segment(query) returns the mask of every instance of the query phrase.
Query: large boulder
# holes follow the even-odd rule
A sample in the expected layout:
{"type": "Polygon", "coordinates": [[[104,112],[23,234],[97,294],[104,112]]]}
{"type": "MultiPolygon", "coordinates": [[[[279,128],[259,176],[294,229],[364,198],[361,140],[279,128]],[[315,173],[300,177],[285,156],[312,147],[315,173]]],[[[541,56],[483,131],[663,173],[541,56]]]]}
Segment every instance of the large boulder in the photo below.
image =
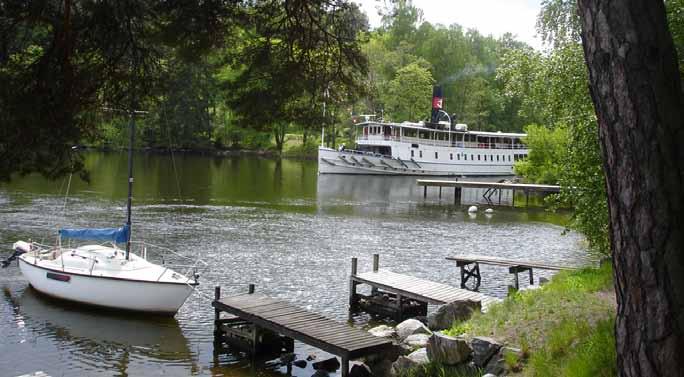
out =
{"type": "Polygon", "coordinates": [[[340,363],[336,357],[333,357],[328,359],[313,363],[312,365],[314,370],[323,370],[331,372],[333,372],[340,368],[340,363]]]}
{"type": "Polygon", "coordinates": [[[373,375],[372,371],[371,371],[370,367],[365,364],[354,364],[351,368],[351,369],[349,373],[349,377],[372,377],[373,375]]]}
{"type": "Polygon", "coordinates": [[[473,351],[473,361],[475,365],[482,368],[486,366],[491,357],[497,353],[502,346],[500,343],[493,339],[488,337],[475,337],[471,340],[470,345],[473,351]]]}
{"type": "Polygon", "coordinates": [[[392,365],[391,371],[392,375],[399,375],[406,370],[414,368],[429,362],[426,350],[424,348],[415,351],[407,356],[400,356],[392,365]]]}
{"type": "Polygon", "coordinates": [[[418,348],[425,348],[427,345],[430,335],[426,334],[414,334],[409,336],[404,339],[403,343],[407,345],[413,349],[418,348]]]}
{"type": "Polygon", "coordinates": [[[418,334],[431,334],[431,331],[421,322],[415,319],[407,319],[396,326],[395,330],[400,340],[402,341],[411,335],[418,334]]]}
{"type": "Polygon", "coordinates": [[[427,347],[427,354],[430,360],[441,364],[454,365],[464,362],[470,357],[472,350],[465,339],[461,338],[452,337],[439,333],[434,333],[429,339],[427,347]]]}
{"type": "Polygon", "coordinates": [[[394,328],[391,327],[386,325],[381,325],[376,327],[375,327],[368,330],[371,334],[378,337],[389,338],[394,338],[397,334],[394,328]]]}
{"type": "Polygon", "coordinates": [[[451,328],[454,322],[460,322],[469,319],[475,311],[481,311],[481,303],[478,301],[466,300],[464,301],[456,301],[443,305],[428,316],[428,325],[430,329],[436,331],[451,328]]]}

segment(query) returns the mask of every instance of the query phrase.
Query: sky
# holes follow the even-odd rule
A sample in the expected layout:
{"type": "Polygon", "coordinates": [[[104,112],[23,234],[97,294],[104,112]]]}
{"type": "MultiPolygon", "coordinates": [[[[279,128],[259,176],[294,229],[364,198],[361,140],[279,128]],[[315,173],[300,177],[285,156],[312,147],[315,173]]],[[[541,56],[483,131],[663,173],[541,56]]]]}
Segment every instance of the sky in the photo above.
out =
{"type": "MultiPolygon", "coordinates": [[[[423,10],[423,20],[435,24],[439,23],[445,25],[456,23],[466,28],[475,28],[482,34],[498,37],[507,32],[514,34],[518,39],[527,43],[537,49],[541,49],[541,39],[536,36],[536,17],[540,8],[540,0],[413,0],[414,6],[423,10]]],[[[354,0],[368,16],[372,28],[379,26],[381,21],[376,8],[383,4],[384,0],[354,0]]]]}

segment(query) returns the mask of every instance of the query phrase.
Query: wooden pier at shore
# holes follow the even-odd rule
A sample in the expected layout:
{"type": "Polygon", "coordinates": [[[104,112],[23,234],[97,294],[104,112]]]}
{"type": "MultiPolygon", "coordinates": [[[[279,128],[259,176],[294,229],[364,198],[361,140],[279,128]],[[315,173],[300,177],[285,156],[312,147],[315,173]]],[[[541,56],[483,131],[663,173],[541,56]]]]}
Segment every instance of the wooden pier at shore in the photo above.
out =
{"type": "Polygon", "coordinates": [[[267,352],[281,353],[293,351],[293,340],[298,340],[341,358],[341,376],[347,376],[349,372],[349,360],[381,352],[392,345],[391,340],[374,336],[367,332],[333,320],[295,306],[288,302],[254,293],[254,286],[250,284],[249,293],[221,298],[219,286],[215,290],[215,298],[211,305],[215,308],[215,347],[221,346],[224,342],[252,354],[267,352]],[[221,311],[234,315],[228,318],[221,318],[221,311]]]}
{"type": "Polygon", "coordinates": [[[489,205],[495,205],[491,197],[498,193],[498,205],[501,205],[502,190],[512,190],[513,206],[515,206],[515,192],[524,192],[526,199],[526,205],[529,205],[529,193],[560,193],[560,186],[552,185],[493,182],[470,181],[448,180],[439,180],[417,179],[417,185],[423,187],[423,192],[424,198],[427,197],[427,191],[428,187],[439,187],[439,197],[441,198],[443,187],[454,187],[454,204],[459,204],[461,193],[463,188],[468,188],[485,189],[483,197],[489,205]]]}
{"type": "Polygon", "coordinates": [[[460,267],[461,287],[464,288],[467,282],[471,277],[476,279],[475,290],[480,286],[481,276],[479,266],[480,263],[484,264],[508,267],[509,273],[514,274],[514,288],[519,290],[519,273],[525,272],[529,272],[529,283],[534,285],[533,269],[558,270],[573,270],[581,268],[577,266],[557,265],[538,262],[515,260],[484,256],[470,255],[462,256],[447,257],[446,259],[450,261],[455,261],[458,267],[460,267]]]}
{"type": "Polygon", "coordinates": [[[362,273],[357,272],[357,258],[352,258],[352,263],[350,279],[350,295],[349,299],[350,311],[363,311],[368,313],[391,318],[398,322],[408,318],[427,315],[427,304],[441,305],[457,301],[475,301],[480,303],[483,311],[492,303],[501,301],[499,299],[476,292],[406,275],[379,269],[379,254],[373,254],[373,271],[362,273]],[[371,287],[371,295],[364,295],[356,292],[359,284],[365,284],[371,287]]]}

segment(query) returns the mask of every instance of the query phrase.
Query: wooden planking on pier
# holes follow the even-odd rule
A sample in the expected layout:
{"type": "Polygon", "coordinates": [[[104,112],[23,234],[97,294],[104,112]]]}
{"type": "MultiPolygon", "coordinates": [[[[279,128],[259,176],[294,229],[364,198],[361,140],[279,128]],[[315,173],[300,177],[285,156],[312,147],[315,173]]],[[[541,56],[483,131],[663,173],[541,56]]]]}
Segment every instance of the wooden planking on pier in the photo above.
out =
{"type": "Polygon", "coordinates": [[[454,287],[444,284],[407,275],[395,273],[385,269],[381,269],[377,271],[367,272],[351,276],[351,280],[360,283],[376,287],[385,291],[398,294],[404,297],[437,305],[440,305],[456,301],[464,301],[468,300],[480,302],[484,312],[490,304],[501,301],[500,299],[464,289],[454,287]]]}
{"type": "Polygon", "coordinates": [[[491,188],[515,190],[530,192],[543,192],[556,193],[560,192],[560,186],[553,185],[531,184],[509,183],[493,182],[450,180],[433,180],[417,179],[417,186],[451,187],[464,188],[491,188]]]}
{"type": "Polygon", "coordinates": [[[475,255],[465,255],[463,256],[446,257],[447,260],[455,261],[460,264],[464,263],[468,264],[473,263],[480,263],[508,267],[520,266],[534,268],[550,270],[574,270],[580,268],[579,266],[561,265],[532,261],[526,261],[509,259],[475,255]]]}
{"type": "Polygon", "coordinates": [[[295,306],[287,302],[258,294],[243,294],[222,298],[212,302],[212,306],[218,310],[224,311],[232,314],[255,325],[303,342],[340,357],[343,359],[343,369],[345,361],[381,351],[387,347],[391,346],[391,341],[384,338],[376,337],[367,332],[333,320],[295,306]]]}
{"type": "Polygon", "coordinates": [[[439,187],[439,196],[441,199],[443,187],[454,187],[454,204],[458,204],[461,196],[461,192],[463,188],[473,188],[486,189],[482,196],[489,205],[493,205],[492,196],[498,192],[498,204],[501,205],[502,201],[502,190],[512,190],[512,194],[513,206],[515,206],[515,195],[516,191],[522,191],[525,195],[527,206],[529,203],[529,196],[531,192],[546,193],[560,193],[560,186],[551,185],[531,184],[507,183],[499,182],[466,181],[454,180],[435,180],[417,179],[417,185],[423,187],[423,196],[427,198],[427,187],[439,187]]]}
{"type": "Polygon", "coordinates": [[[536,269],[554,270],[558,271],[563,270],[572,270],[582,268],[578,266],[562,265],[551,264],[540,262],[515,260],[485,256],[473,255],[446,257],[447,260],[454,261],[461,270],[461,286],[465,287],[467,281],[472,277],[476,279],[476,288],[480,286],[481,276],[479,268],[479,263],[507,267],[509,268],[509,273],[514,274],[514,288],[519,290],[519,282],[518,273],[529,271],[529,283],[534,285],[533,269],[538,268],[536,269]],[[472,264],[474,268],[468,269],[467,267],[472,264]]]}

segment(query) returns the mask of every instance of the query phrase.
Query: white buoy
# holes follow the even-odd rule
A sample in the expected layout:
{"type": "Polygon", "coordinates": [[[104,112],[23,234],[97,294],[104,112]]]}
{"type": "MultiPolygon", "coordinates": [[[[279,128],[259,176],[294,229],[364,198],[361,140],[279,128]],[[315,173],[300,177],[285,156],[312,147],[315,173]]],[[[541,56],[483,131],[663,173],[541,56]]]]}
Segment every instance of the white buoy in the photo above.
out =
{"type": "Polygon", "coordinates": [[[474,213],[478,211],[478,207],[473,205],[468,208],[468,212],[470,213],[474,213]]]}
{"type": "Polygon", "coordinates": [[[493,214],[494,212],[495,211],[491,208],[487,208],[485,211],[486,214],[493,214]]]}

